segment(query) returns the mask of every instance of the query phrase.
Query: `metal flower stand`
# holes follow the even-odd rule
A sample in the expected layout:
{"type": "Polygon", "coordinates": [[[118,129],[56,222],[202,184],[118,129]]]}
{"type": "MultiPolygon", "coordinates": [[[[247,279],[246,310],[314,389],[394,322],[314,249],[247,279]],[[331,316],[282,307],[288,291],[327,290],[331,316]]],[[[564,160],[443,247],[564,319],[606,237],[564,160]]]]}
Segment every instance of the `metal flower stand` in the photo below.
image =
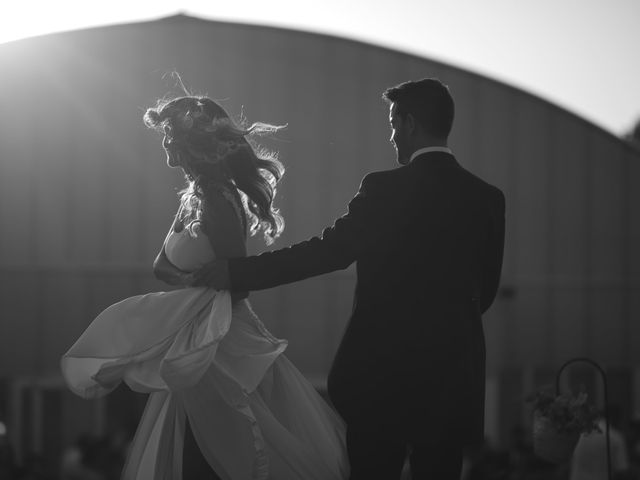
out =
{"type": "Polygon", "coordinates": [[[609,409],[607,385],[607,380],[605,371],[597,362],[585,357],[577,357],[567,361],[561,366],[556,375],[555,383],[556,395],[560,394],[560,381],[561,375],[565,368],[571,364],[578,362],[585,362],[596,368],[601,375],[603,383],[604,395],[604,414],[605,426],[606,448],[607,467],[608,479],[612,480],[612,472],[611,457],[609,423],[609,409]]]}

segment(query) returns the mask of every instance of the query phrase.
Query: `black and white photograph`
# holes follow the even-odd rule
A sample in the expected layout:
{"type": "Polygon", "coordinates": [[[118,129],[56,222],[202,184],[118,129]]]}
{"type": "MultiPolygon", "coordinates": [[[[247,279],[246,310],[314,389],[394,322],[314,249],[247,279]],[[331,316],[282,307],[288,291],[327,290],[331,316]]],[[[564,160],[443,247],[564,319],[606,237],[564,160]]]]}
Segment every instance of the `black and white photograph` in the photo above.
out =
{"type": "Polygon", "coordinates": [[[640,3],[635,0],[488,0],[184,1],[82,3],[62,1],[11,2],[0,10],[0,480],[640,480],[640,3]]]}

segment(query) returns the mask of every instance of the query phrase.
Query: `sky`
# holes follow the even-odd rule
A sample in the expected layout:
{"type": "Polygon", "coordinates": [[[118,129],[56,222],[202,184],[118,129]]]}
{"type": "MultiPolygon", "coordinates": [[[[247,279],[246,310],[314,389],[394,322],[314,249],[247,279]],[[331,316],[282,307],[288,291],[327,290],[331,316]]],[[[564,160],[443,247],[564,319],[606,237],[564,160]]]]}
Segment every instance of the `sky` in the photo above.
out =
{"type": "Polygon", "coordinates": [[[640,118],[640,0],[386,0],[268,0],[207,0],[177,1],[161,0],[92,2],[63,0],[7,0],[0,11],[0,43],[28,37],[75,29],[152,20],[180,13],[212,20],[272,26],[334,35],[395,49],[461,67],[509,84],[550,101],[617,135],[627,133],[640,118]]]}

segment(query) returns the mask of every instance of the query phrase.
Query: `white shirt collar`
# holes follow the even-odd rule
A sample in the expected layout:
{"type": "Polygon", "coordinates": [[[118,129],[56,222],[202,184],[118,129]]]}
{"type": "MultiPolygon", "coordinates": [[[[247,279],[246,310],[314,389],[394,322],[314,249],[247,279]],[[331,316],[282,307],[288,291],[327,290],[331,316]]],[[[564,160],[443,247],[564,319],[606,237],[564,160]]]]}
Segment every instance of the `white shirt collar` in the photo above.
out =
{"type": "Polygon", "coordinates": [[[446,147],[438,146],[433,146],[429,147],[424,147],[417,150],[412,154],[410,158],[410,162],[416,157],[425,153],[434,152],[440,152],[447,153],[453,155],[453,154],[450,148],[446,147]]]}

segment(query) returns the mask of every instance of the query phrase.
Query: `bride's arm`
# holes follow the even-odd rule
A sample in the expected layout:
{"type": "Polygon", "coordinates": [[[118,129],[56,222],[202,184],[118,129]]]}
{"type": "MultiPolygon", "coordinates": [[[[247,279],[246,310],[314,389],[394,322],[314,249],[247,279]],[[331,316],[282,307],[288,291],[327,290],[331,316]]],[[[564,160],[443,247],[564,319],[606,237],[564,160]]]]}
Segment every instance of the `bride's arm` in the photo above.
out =
{"type": "MultiPolygon", "coordinates": [[[[203,229],[207,236],[217,259],[242,258],[247,256],[246,241],[246,236],[244,211],[237,192],[219,189],[213,189],[205,199],[203,219],[204,217],[203,229]]],[[[248,291],[232,291],[232,301],[234,302],[248,297],[248,291]]]]}
{"type": "Polygon", "coordinates": [[[242,217],[242,206],[237,204],[234,193],[228,190],[224,192],[221,187],[210,190],[205,200],[203,212],[203,231],[207,235],[216,258],[221,259],[247,257],[246,240],[242,217]]]}

